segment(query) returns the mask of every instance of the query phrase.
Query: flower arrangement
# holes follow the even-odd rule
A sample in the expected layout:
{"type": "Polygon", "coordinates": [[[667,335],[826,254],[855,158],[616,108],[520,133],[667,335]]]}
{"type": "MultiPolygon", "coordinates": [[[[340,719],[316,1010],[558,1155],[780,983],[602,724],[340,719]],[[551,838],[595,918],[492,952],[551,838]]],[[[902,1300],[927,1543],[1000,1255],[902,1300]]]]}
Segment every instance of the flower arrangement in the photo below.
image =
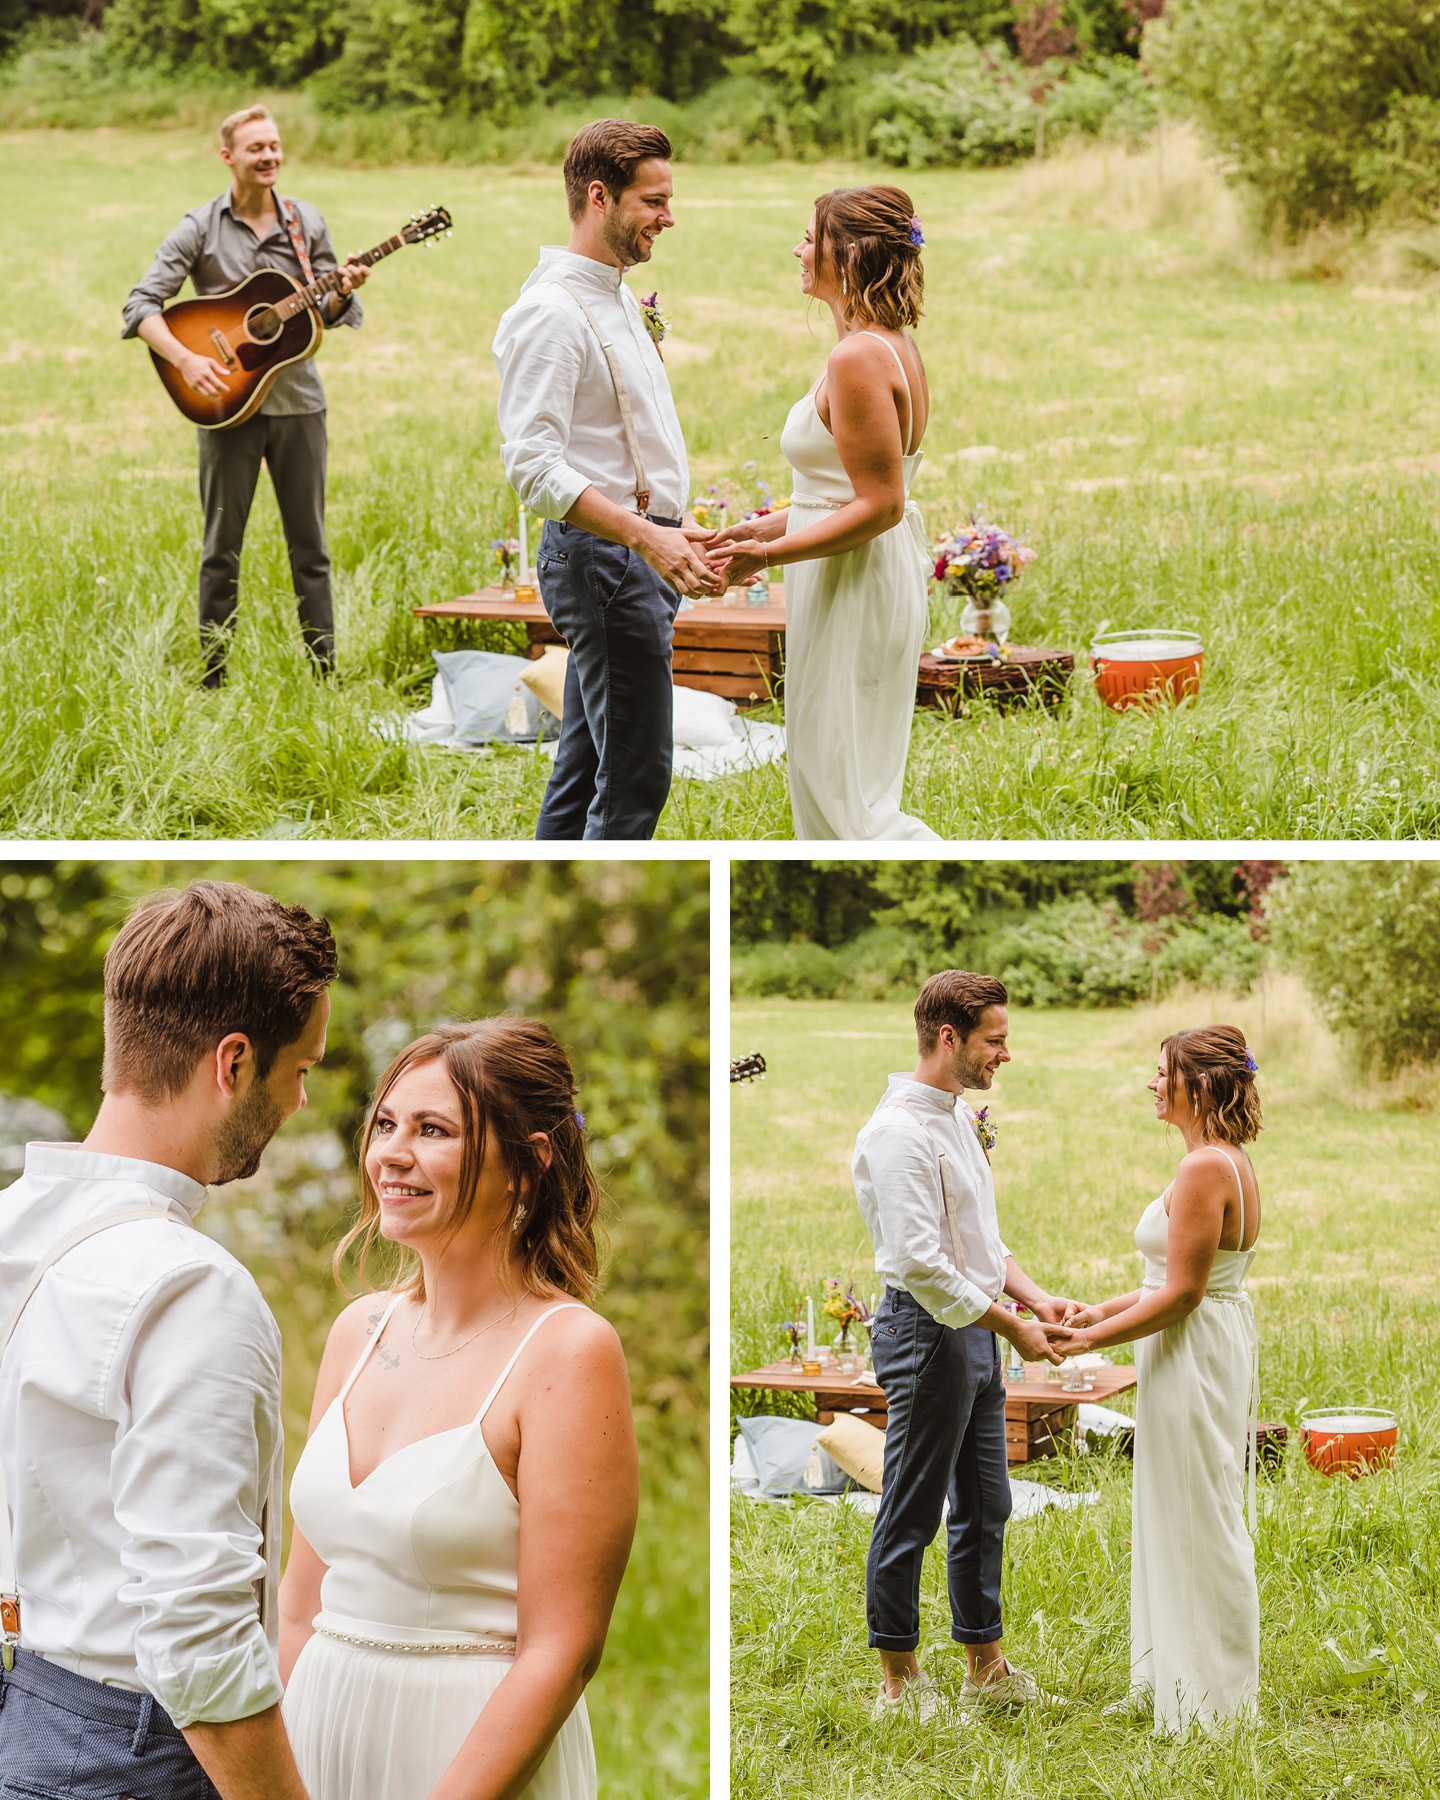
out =
{"type": "Polygon", "coordinates": [[[1019,542],[1008,532],[972,516],[969,526],[960,525],[933,546],[935,578],[960,589],[981,602],[998,597],[1036,558],[1037,552],[1019,542]]]}
{"type": "Polygon", "coordinates": [[[855,1324],[868,1324],[871,1314],[865,1302],[855,1293],[853,1279],[843,1293],[838,1276],[825,1279],[825,1297],[822,1303],[822,1311],[840,1326],[840,1341],[842,1350],[848,1349],[851,1330],[855,1324]]]}
{"type": "Polygon", "coordinates": [[[728,479],[709,484],[703,493],[692,499],[689,511],[701,528],[720,530],[733,523],[764,517],[791,505],[789,498],[776,501],[767,482],[754,477],[756,462],[750,461],[743,465],[742,474],[751,476],[752,492],[747,495],[739,482],[728,479]]]}
{"type": "Polygon", "coordinates": [[[798,1365],[803,1359],[803,1350],[806,1342],[807,1326],[801,1303],[797,1301],[795,1315],[781,1322],[778,1328],[784,1336],[788,1346],[790,1362],[798,1365]]]}
{"type": "Polygon", "coordinates": [[[501,566],[501,586],[512,587],[515,581],[515,566],[519,555],[520,547],[518,539],[508,538],[498,538],[490,542],[490,548],[499,555],[501,566]]]}
{"type": "Polygon", "coordinates": [[[979,1109],[974,1116],[974,1126],[978,1140],[987,1159],[998,1143],[998,1126],[990,1119],[988,1106],[979,1109]]]}
{"type": "Polygon", "coordinates": [[[647,333],[658,349],[670,329],[670,322],[667,315],[658,306],[658,289],[648,297],[638,298],[643,320],[647,333]]]}

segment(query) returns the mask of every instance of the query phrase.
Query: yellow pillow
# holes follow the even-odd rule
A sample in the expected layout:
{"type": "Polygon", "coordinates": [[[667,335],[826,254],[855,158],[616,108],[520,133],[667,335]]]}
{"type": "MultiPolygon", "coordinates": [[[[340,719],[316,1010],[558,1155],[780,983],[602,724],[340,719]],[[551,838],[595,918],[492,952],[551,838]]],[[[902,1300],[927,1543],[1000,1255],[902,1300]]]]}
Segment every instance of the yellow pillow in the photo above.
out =
{"type": "Polygon", "coordinates": [[[851,1414],[841,1413],[818,1434],[816,1441],[842,1470],[869,1490],[877,1493],[881,1491],[885,1441],[884,1431],[851,1414]]]}
{"type": "Polygon", "coordinates": [[[557,719],[563,719],[563,698],[569,650],[563,646],[548,646],[538,659],[531,661],[519,677],[536,696],[542,706],[557,719]]]}

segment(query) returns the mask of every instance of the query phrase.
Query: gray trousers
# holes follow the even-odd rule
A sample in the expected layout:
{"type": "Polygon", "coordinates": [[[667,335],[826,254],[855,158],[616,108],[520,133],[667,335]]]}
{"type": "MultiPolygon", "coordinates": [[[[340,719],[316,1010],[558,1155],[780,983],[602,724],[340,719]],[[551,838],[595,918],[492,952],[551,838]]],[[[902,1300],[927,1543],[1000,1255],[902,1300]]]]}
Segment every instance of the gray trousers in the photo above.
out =
{"type": "Polygon", "coordinates": [[[198,430],[200,495],[204,517],[204,538],[199,577],[199,622],[207,685],[219,684],[237,605],[241,549],[262,461],[269,469],[285,534],[304,643],[317,663],[326,670],[334,666],[334,636],[329,557],[324,525],[327,440],[325,411],[292,415],[257,414],[241,425],[224,430],[198,430]]]}

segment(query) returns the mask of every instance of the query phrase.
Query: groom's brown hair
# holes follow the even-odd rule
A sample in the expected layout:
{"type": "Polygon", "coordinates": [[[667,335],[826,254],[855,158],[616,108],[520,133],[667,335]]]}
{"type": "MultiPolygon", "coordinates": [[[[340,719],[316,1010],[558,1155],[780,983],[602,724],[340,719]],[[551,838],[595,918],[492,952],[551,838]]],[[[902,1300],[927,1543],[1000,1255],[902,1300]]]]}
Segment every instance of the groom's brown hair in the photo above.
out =
{"type": "Polygon", "coordinates": [[[922,988],[914,1009],[919,1052],[924,1056],[935,1049],[942,1026],[949,1025],[963,1041],[975,1029],[982,1015],[990,1006],[1006,1006],[1009,994],[999,979],[960,970],[946,970],[933,975],[922,988]]]}
{"type": "Polygon", "coordinates": [[[601,119],[581,129],[569,146],[563,170],[570,219],[579,219],[584,211],[591,182],[600,181],[615,200],[632,184],[637,166],[651,157],[669,160],[673,152],[670,140],[660,128],[612,119],[601,119]]]}
{"type": "Polygon", "coordinates": [[[104,964],[105,1046],[102,1086],[106,1092],[129,1092],[154,1105],[183,1091],[201,1059],[230,1032],[242,1032],[250,1039],[260,1080],[268,1075],[281,1048],[301,1038],[320,994],[336,979],[338,968],[334,938],[326,921],[262,892],[232,883],[201,879],[184,890],[155,892],[139,903],[111,945],[104,964]]]}

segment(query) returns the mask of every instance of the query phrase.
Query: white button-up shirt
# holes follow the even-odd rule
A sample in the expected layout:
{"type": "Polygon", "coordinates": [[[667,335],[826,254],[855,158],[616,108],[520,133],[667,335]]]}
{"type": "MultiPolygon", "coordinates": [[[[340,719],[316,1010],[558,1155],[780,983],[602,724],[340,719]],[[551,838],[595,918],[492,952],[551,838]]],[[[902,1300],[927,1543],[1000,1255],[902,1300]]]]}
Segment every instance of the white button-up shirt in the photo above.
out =
{"type": "Polygon", "coordinates": [[[498,410],[507,478],[526,508],[544,518],[562,520],[583,491],[592,485],[616,505],[634,510],[637,484],[610,370],[599,339],[572,297],[552,279],[558,274],[575,287],[610,336],[627,388],[650,493],[648,512],[665,518],[682,518],[690,497],[687,453],[663,361],[647,333],[639,305],[618,268],[555,246],[544,246],[537,267],[499,323],[492,350],[502,378],[498,410]]]}
{"type": "Polygon", "coordinates": [[[990,1166],[977,1136],[974,1112],[963,1099],[901,1074],[891,1074],[885,1095],[857,1138],[851,1169],[860,1211],[875,1244],[875,1270],[887,1285],[908,1291],[939,1322],[952,1328],[968,1325],[983,1315],[1004,1290],[1008,1251],[1000,1235],[990,1166]],[[959,1241],[953,1243],[941,1182],[937,1143],[944,1147],[949,1165],[959,1241]]]}
{"type": "Polygon", "coordinates": [[[171,1168],[59,1144],[30,1144],[22,1177],[0,1195],[0,1316],[8,1314],[36,1263],[67,1231],[104,1212],[136,1203],[166,1206],[170,1217],[109,1227],[70,1250],[41,1280],[0,1363],[0,1446],[11,1504],[24,1647],[89,1677],[151,1692],[178,1725],[246,1718],[280,1700],[274,1582],[278,1571],[283,1475],[279,1330],[252,1277],[235,1258],[190,1223],[207,1195],[205,1188],[171,1168]]]}

